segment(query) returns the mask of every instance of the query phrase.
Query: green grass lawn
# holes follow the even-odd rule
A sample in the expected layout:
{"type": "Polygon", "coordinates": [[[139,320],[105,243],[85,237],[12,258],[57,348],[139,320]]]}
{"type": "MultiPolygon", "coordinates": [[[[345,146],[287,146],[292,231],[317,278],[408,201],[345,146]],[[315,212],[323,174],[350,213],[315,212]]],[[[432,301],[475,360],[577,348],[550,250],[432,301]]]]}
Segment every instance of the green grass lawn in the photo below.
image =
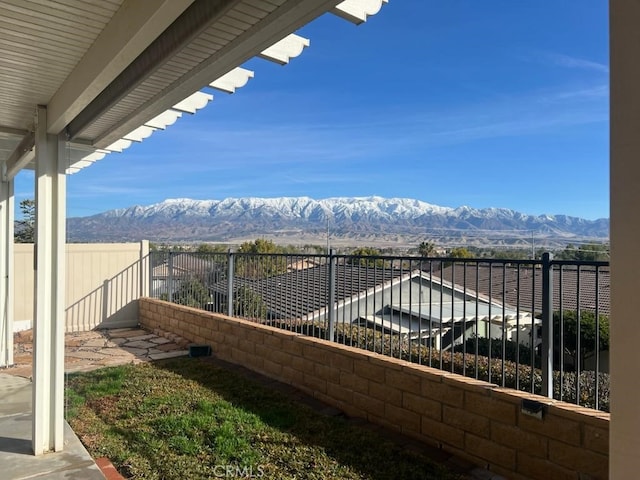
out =
{"type": "Polygon", "coordinates": [[[262,478],[285,479],[455,479],[459,477],[424,456],[396,445],[377,433],[349,422],[343,418],[324,416],[286,394],[259,384],[243,375],[197,359],[184,358],[155,363],[108,368],[70,376],[67,387],[68,420],[93,457],[107,456],[124,476],[137,479],[262,478]]]}

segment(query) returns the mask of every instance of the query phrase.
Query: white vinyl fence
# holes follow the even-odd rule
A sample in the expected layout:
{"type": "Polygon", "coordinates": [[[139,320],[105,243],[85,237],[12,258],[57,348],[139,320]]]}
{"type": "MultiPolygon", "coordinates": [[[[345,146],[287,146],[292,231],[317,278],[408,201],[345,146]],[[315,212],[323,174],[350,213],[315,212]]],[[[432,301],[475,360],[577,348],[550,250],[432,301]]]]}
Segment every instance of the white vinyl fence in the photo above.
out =
{"type": "MultiPolygon", "coordinates": [[[[87,331],[96,328],[114,328],[138,325],[138,309],[137,300],[142,296],[147,295],[148,263],[149,246],[147,240],[137,243],[107,244],[68,244],[66,263],[66,332],[87,331]]],[[[34,273],[33,244],[15,244],[14,331],[31,328],[33,320],[34,294],[34,273]]]]}

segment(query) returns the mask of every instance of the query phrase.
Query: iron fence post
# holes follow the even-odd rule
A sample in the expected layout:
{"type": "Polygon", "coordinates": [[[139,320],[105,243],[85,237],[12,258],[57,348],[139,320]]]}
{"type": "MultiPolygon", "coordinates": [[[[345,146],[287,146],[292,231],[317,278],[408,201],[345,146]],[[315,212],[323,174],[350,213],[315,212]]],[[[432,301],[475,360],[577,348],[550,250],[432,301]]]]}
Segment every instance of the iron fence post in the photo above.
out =
{"type": "Polygon", "coordinates": [[[233,296],[234,274],[234,265],[235,257],[232,250],[229,248],[227,258],[228,265],[227,280],[227,316],[233,316],[233,296]]]}
{"type": "Polygon", "coordinates": [[[173,252],[169,251],[168,254],[168,260],[167,264],[168,272],[168,287],[167,298],[169,302],[173,302],[173,289],[174,285],[173,278],[173,252]]]}
{"type": "Polygon", "coordinates": [[[542,257],[542,341],[541,349],[542,361],[542,395],[551,398],[553,397],[553,275],[552,262],[553,256],[549,253],[544,253],[542,257]]]}
{"type": "Polygon", "coordinates": [[[336,265],[335,250],[331,248],[329,252],[328,297],[328,319],[327,340],[334,341],[335,337],[336,301],[336,280],[335,276],[336,272],[336,265]]]}

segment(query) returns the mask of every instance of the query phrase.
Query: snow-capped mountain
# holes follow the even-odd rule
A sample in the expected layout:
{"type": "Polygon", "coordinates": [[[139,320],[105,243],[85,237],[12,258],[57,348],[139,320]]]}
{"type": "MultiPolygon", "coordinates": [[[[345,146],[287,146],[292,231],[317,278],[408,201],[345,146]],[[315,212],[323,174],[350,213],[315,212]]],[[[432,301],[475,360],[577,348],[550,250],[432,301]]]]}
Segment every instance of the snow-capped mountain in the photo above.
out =
{"type": "Polygon", "coordinates": [[[257,198],[228,198],[221,200],[169,199],[157,204],[108,211],[94,216],[69,219],[68,232],[72,241],[113,241],[146,239],[168,241],[221,241],[253,235],[267,235],[279,232],[317,234],[325,231],[328,221],[333,235],[349,236],[403,235],[458,237],[472,235],[496,238],[501,234],[514,238],[536,236],[562,239],[583,238],[607,239],[609,234],[609,219],[588,220],[564,215],[529,215],[502,208],[477,209],[465,206],[454,208],[439,206],[413,199],[373,197],[340,197],[317,200],[306,197],[257,198]]]}

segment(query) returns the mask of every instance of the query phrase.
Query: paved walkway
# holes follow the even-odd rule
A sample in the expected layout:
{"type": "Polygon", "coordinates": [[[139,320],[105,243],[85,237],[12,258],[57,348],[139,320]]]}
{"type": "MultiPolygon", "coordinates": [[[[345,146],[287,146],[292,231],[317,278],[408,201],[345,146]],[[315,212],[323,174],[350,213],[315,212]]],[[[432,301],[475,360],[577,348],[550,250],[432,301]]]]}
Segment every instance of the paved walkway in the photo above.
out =
{"type": "MultiPolygon", "coordinates": [[[[153,333],[140,328],[120,328],[122,329],[101,330],[77,333],[70,333],[65,335],[65,371],[69,373],[81,371],[87,371],[108,366],[136,363],[188,355],[187,341],[173,334],[160,332],[153,333]]],[[[30,378],[32,374],[33,332],[29,330],[16,334],[14,344],[14,366],[0,371],[2,373],[30,378]]]]}

